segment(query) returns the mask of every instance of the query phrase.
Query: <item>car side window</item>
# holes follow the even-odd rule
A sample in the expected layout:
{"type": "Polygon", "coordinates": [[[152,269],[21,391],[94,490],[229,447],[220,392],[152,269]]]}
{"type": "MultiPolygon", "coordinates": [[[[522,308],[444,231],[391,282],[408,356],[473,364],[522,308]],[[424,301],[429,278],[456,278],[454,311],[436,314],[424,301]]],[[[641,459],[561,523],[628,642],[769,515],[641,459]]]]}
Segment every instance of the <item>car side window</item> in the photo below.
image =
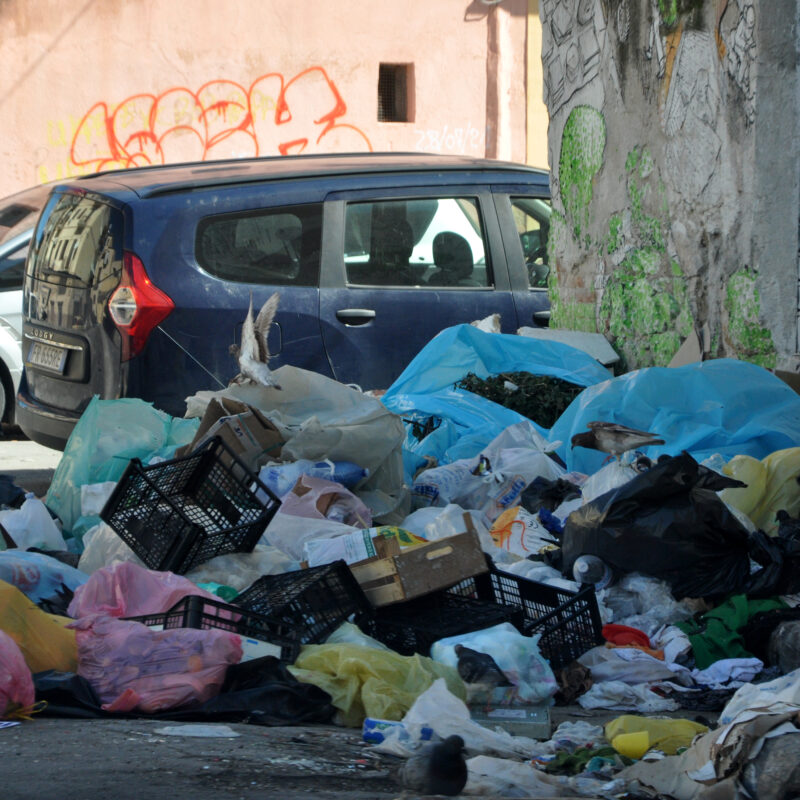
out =
{"type": "Polygon", "coordinates": [[[23,283],[24,275],[25,263],[29,247],[28,242],[25,245],[8,254],[0,260],[0,292],[5,291],[21,291],[23,283]]]}
{"type": "Polygon", "coordinates": [[[196,257],[200,266],[212,275],[227,281],[272,285],[318,286],[319,274],[322,222],[322,204],[306,204],[207,217],[199,223],[196,240],[196,257]]]}
{"type": "Polygon", "coordinates": [[[345,217],[344,258],[348,285],[388,287],[433,287],[445,289],[491,287],[493,282],[478,204],[475,198],[447,197],[410,199],[347,203],[345,217]]]}
{"type": "Polygon", "coordinates": [[[534,289],[547,288],[549,272],[547,246],[550,224],[551,206],[546,200],[536,197],[511,197],[511,203],[513,216],[523,253],[528,275],[529,287],[534,289]]]}

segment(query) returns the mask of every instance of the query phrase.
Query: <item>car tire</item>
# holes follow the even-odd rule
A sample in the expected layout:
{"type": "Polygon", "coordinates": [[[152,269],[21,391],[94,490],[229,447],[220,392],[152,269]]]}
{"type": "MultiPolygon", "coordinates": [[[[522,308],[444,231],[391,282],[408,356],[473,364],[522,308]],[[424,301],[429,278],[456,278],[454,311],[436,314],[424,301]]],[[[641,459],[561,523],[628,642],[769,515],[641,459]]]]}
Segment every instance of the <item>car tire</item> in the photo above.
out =
{"type": "Polygon", "coordinates": [[[14,392],[12,380],[8,369],[4,363],[0,361],[0,392],[0,422],[4,423],[13,424],[14,420],[14,392]]]}

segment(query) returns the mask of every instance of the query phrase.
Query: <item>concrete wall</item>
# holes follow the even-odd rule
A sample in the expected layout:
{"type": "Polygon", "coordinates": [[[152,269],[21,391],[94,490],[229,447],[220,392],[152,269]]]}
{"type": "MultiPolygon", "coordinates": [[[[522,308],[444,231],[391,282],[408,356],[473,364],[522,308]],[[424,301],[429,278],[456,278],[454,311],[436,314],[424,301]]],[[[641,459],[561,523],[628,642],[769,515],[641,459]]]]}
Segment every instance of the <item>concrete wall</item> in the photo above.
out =
{"type": "Polygon", "coordinates": [[[794,367],[797,353],[798,269],[798,168],[797,0],[569,0],[541,0],[545,97],[550,115],[549,156],[557,215],[551,238],[553,325],[606,332],[630,367],[667,364],[686,338],[698,333],[705,356],[736,356],[769,366],[794,367]]]}
{"type": "Polygon", "coordinates": [[[346,4],[323,0],[0,0],[0,196],[37,183],[101,169],[151,163],[313,151],[418,150],[526,160],[525,92],[527,0],[507,0],[490,5],[477,0],[351,0],[346,4]],[[413,64],[411,116],[408,122],[377,122],[378,64],[413,64]]]}
{"type": "Polygon", "coordinates": [[[543,95],[542,28],[539,9],[541,0],[528,0],[527,59],[527,93],[526,98],[527,110],[527,151],[526,162],[531,165],[543,168],[549,168],[548,159],[547,133],[549,121],[548,112],[543,95]]]}

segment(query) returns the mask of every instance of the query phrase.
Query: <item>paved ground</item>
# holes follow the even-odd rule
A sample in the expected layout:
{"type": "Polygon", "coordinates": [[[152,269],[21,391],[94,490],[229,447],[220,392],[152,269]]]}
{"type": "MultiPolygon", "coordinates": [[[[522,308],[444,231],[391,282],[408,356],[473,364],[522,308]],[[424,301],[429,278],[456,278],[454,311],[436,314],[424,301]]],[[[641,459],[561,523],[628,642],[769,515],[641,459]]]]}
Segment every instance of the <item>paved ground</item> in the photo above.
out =
{"type": "Polygon", "coordinates": [[[16,484],[40,497],[45,494],[50,483],[53,472],[61,459],[61,452],[44,447],[25,438],[17,428],[3,426],[0,442],[0,473],[12,475],[16,484]]]}

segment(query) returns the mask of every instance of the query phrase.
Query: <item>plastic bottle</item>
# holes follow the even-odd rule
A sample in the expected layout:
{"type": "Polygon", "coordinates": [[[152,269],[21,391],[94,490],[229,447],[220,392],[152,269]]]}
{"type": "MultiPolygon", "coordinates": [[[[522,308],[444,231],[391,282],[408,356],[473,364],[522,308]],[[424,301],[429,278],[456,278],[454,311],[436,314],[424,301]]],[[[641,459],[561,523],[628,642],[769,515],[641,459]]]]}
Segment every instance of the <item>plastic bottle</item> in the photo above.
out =
{"type": "Polygon", "coordinates": [[[600,590],[609,586],[612,582],[614,577],[612,571],[599,557],[592,555],[582,555],[577,558],[573,565],[573,576],[575,581],[580,584],[594,584],[596,590],[600,590]]]}

